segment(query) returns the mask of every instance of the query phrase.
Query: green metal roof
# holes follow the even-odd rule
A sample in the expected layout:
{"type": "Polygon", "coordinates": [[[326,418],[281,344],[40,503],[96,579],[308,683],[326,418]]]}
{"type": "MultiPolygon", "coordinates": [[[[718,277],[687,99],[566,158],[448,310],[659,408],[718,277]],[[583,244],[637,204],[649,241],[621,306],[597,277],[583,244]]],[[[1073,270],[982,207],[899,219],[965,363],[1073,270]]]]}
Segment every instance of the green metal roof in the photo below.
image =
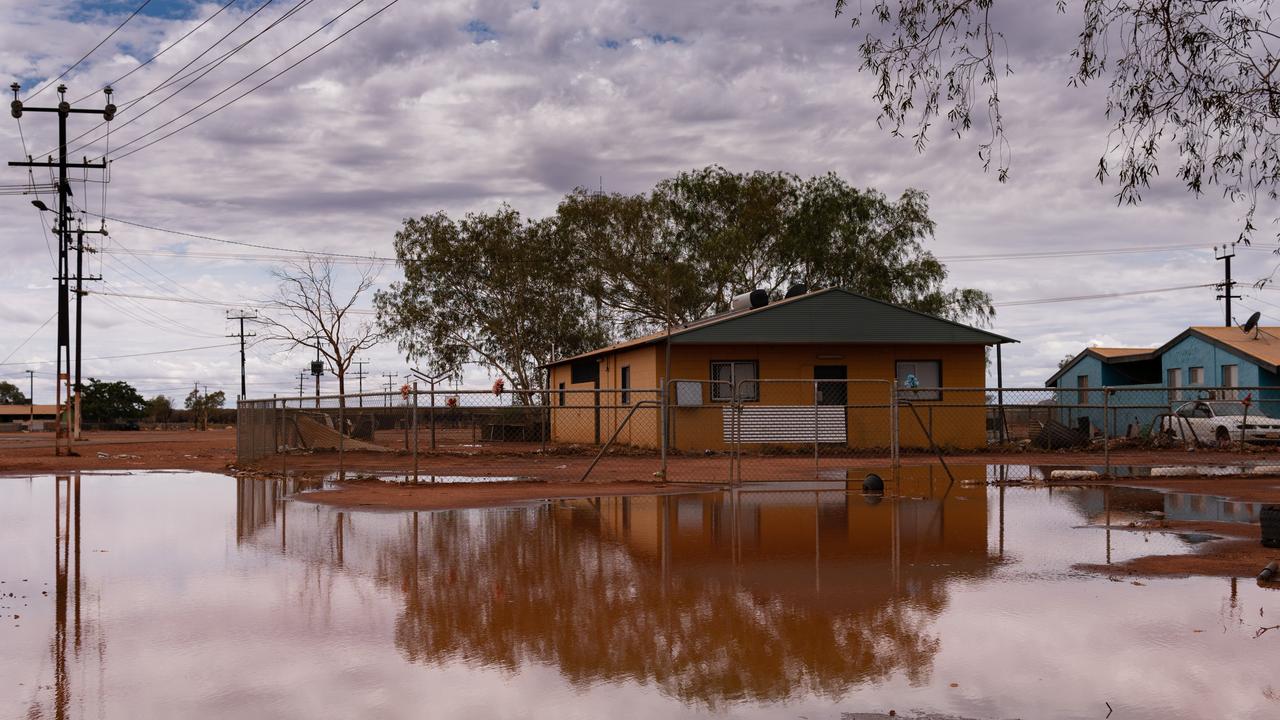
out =
{"type": "Polygon", "coordinates": [[[991,345],[1017,341],[1010,338],[870,298],[839,288],[832,288],[773,303],[750,311],[729,314],[679,330],[672,338],[672,344],[943,344],[991,345]]]}
{"type": "MultiPolygon", "coordinates": [[[[719,314],[671,329],[671,344],[932,344],[989,345],[1017,342],[1013,339],[867,297],[839,288],[830,288],[775,302],[760,308],[719,314]]],[[[666,336],[666,332],[658,332],[550,363],[554,365],[616,351],[662,342],[666,336]]]]}

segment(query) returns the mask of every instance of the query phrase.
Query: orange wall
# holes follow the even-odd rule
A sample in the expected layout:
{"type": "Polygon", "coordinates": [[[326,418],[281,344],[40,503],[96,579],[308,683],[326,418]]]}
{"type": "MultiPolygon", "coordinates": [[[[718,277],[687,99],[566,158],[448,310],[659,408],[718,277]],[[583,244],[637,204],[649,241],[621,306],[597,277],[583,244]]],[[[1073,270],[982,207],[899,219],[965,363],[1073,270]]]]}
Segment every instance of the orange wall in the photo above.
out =
{"type": "MultiPolygon", "coordinates": [[[[761,378],[760,402],[747,405],[813,405],[813,383],[814,365],[844,365],[849,379],[892,381],[898,360],[939,360],[942,364],[942,384],[951,387],[980,388],[985,384],[985,354],[983,346],[922,345],[672,345],[672,377],[676,379],[709,381],[712,360],[756,360],[761,378]],[[772,379],[788,379],[796,382],[768,382],[772,379]]],[[[903,448],[928,447],[927,437],[921,425],[931,429],[935,442],[942,447],[983,448],[986,442],[984,397],[981,392],[947,391],[940,401],[914,403],[920,420],[903,404],[899,421],[899,438],[903,448]]],[[[890,435],[888,383],[849,383],[848,405],[868,404],[878,407],[846,409],[849,446],[860,448],[888,448],[890,435]]],[[[711,403],[709,386],[703,385],[703,406],[671,407],[673,448],[684,451],[723,450],[724,403],[711,403]]],[[[622,366],[630,365],[632,388],[656,388],[660,386],[665,349],[659,344],[600,355],[600,388],[617,390],[622,366]]],[[[560,442],[595,442],[594,398],[585,394],[568,394],[566,404],[570,409],[553,411],[553,440],[560,442]]],[[[641,409],[617,441],[643,447],[655,447],[660,441],[659,413],[641,409]]],[[[605,441],[627,411],[616,393],[601,394],[600,441],[605,441]]],[[[552,389],[563,381],[567,388],[591,389],[592,383],[571,385],[569,364],[552,367],[552,389]]],[[[633,392],[632,401],[657,397],[633,392]]],[[[761,449],[757,446],[743,446],[747,451],[761,449]]]]}
{"type": "MultiPolygon", "coordinates": [[[[644,346],[599,356],[599,393],[593,392],[595,383],[572,383],[570,364],[566,363],[551,367],[552,406],[552,441],[570,443],[596,443],[596,403],[599,398],[599,442],[605,442],[625,419],[632,406],[643,400],[656,401],[660,358],[658,346],[644,346]],[[647,392],[631,391],[624,405],[621,390],[621,368],[630,367],[631,387],[647,392]],[[582,392],[566,392],[564,408],[560,410],[558,388],[563,381],[567,390],[577,390],[582,392]]],[[[656,407],[640,407],[625,425],[615,443],[640,447],[658,447],[660,442],[659,411],[656,407]]]]}

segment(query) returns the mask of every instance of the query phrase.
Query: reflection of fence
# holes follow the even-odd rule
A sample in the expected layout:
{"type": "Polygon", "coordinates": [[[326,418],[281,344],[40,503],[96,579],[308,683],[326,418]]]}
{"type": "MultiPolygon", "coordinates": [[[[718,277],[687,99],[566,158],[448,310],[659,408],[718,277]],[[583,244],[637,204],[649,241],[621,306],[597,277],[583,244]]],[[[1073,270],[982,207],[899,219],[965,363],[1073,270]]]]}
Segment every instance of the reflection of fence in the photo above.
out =
{"type": "Polygon", "coordinates": [[[583,469],[592,456],[627,455],[636,467],[652,462],[637,478],[657,474],[676,481],[813,480],[876,460],[897,468],[901,456],[916,462],[983,451],[1023,452],[1077,450],[1098,454],[1107,468],[1115,449],[1182,450],[1189,446],[1249,449],[1261,460],[1259,449],[1280,444],[1280,388],[1168,388],[1147,386],[1110,388],[901,388],[884,379],[747,379],[737,382],[674,379],[663,389],[563,389],[495,393],[479,390],[429,391],[407,387],[402,392],[240,401],[238,408],[238,458],[243,462],[298,451],[404,454],[451,453],[469,456],[539,454],[581,456],[583,469]]]}

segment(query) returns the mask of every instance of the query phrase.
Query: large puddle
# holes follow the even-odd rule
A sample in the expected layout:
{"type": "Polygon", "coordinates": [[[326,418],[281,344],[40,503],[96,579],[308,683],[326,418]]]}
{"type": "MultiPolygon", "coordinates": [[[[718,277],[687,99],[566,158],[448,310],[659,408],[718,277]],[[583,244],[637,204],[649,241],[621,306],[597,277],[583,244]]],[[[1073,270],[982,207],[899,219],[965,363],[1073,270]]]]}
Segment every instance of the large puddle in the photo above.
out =
{"type": "Polygon", "coordinates": [[[1259,589],[1250,579],[1155,579],[1134,583],[1073,571],[1072,564],[1118,562],[1141,555],[1194,551],[1194,539],[1104,527],[1149,511],[1212,517],[1250,511],[1143,491],[1029,487],[960,487],[916,477],[897,498],[867,499],[837,483],[773,486],[683,496],[583,499],[501,509],[425,512],[351,512],[297,501],[291,484],[195,474],[84,475],[78,479],[0,477],[0,718],[426,718],[849,718],[862,713],[933,714],[966,718],[1103,718],[1161,718],[1280,717],[1280,631],[1254,638],[1258,626],[1280,623],[1280,592],[1259,589]]]}

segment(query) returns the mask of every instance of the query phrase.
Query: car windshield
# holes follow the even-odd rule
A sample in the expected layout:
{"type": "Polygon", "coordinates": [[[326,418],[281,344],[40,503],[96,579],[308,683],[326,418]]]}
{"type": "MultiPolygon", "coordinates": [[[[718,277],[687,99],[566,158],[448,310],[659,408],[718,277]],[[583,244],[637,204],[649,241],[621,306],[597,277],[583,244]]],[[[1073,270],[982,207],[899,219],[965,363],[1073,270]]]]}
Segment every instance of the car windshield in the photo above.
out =
{"type": "MultiPolygon", "coordinates": [[[[1246,408],[1241,402],[1213,402],[1208,404],[1213,412],[1214,416],[1241,416],[1246,414],[1246,408]]],[[[1258,414],[1255,410],[1253,414],[1258,414]]]]}

